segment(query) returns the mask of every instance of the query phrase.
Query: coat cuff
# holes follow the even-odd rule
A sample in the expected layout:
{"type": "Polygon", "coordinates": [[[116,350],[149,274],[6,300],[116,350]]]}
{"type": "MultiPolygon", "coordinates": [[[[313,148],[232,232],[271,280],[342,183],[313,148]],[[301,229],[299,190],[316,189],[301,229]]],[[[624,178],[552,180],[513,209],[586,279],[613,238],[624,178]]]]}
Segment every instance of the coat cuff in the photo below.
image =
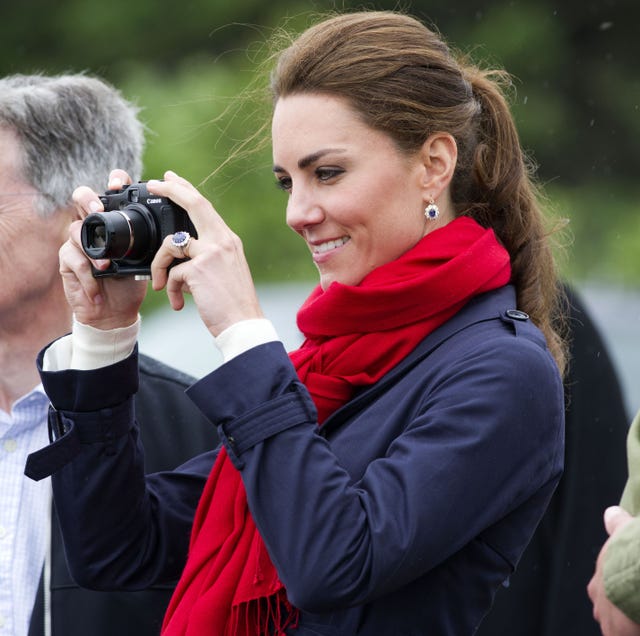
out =
{"type": "Polygon", "coordinates": [[[37,358],[37,364],[44,390],[56,410],[74,412],[90,412],[120,404],[138,391],[138,349],[136,345],[130,356],[114,364],[96,369],[82,371],[71,369],[56,371],[43,371],[43,361],[46,348],[41,351],[37,358]]]}
{"type": "Polygon", "coordinates": [[[71,462],[81,451],[83,445],[102,443],[102,453],[113,454],[115,442],[129,431],[134,422],[133,395],[138,391],[138,355],[137,346],[129,357],[112,365],[92,370],[80,370],[43,371],[43,364],[46,348],[37,356],[37,365],[44,389],[51,402],[48,420],[50,444],[28,456],[25,471],[25,475],[37,481],[52,474],[71,462]]]}
{"type": "Polygon", "coordinates": [[[114,408],[106,408],[87,414],[73,414],[69,417],[63,412],[50,408],[48,417],[49,437],[52,443],[45,447],[28,455],[24,473],[29,478],[38,481],[53,474],[69,463],[81,452],[83,444],[103,444],[102,453],[110,456],[115,453],[114,443],[129,431],[134,420],[133,398],[114,408]]]}
{"type": "Polygon", "coordinates": [[[289,428],[300,425],[317,425],[317,412],[311,397],[299,378],[281,342],[271,342],[253,348],[232,359],[189,388],[186,393],[211,422],[217,426],[219,435],[234,466],[240,471],[244,466],[242,455],[259,443],[289,428]]]}

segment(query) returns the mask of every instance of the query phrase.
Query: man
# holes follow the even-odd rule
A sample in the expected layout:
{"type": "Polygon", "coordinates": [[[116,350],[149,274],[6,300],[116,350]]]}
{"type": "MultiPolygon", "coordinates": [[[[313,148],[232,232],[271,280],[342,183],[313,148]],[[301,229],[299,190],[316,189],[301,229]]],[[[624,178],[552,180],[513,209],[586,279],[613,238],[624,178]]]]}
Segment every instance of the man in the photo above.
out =
{"type": "MultiPolygon", "coordinates": [[[[47,399],[41,388],[35,364],[36,355],[44,345],[70,331],[72,318],[63,292],[58,263],[58,249],[67,238],[69,223],[78,217],[70,198],[76,184],[90,184],[97,192],[104,189],[109,170],[122,166],[136,179],[140,177],[144,130],[137,116],[137,108],[122,98],[118,91],[102,81],[81,74],[50,77],[15,75],[0,80],[0,277],[0,477],[0,632],[16,636],[157,635],[172,586],[133,593],[100,593],[79,589],[69,577],[51,499],[49,479],[37,483],[23,476],[26,456],[47,443],[47,399]]],[[[182,393],[193,379],[142,355],[140,389],[136,397],[136,408],[147,455],[147,471],[170,469],[217,444],[215,430],[182,393]],[[156,427],[157,414],[174,422],[171,429],[156,427]]]]}

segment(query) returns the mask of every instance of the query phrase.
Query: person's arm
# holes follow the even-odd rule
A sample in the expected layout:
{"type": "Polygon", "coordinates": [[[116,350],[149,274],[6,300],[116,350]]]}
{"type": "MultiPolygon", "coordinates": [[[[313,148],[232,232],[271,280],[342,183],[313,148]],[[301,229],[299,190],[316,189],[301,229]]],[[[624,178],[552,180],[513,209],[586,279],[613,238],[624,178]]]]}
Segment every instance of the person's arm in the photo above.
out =
{"type": "Polygon", "coordinates": [[[605,511],[605,527],[610,536],[601,549],[596,563],[596,567],[587,589],[593,605],[594,618],[600,623],[604,636],[640,636],[640,540],[640,518],[632,516],[639,513],[640,489],[640,414],[638,412],[629,430],[627,437],[627,455],[629,470],[629,476],[625,487],[620,506],[612,506],[605,511]]]}
{"type": "Polygon", "coordinates": [[[621,507],[610,507],[605,512],[605,526],[610,537],[601,550],[597,560],[595,572],[588,586],[588,593],[593,605],[593,616],[599,623],[604,636],[640,636],[640,602],[638,594],[640,587],[640,519],[633,517],[621,507]]]}
{"type": "Polygon", "coordinates": [[[198,498],[214,459],[215,451],[203,455],[174,471],[144,478],[144,458],[135,421],[133,396],[138,387],[137,348],[130,356],[114,364],[91,370],[42,371],[43,351],[38,360],[43,385],[52,403],[49,417],[54,439],[52,444],[29,457],[26,473],[39,479],[51,473],[56,506],[73,576],[82,586],[101,589],[140,589],[156,582],[175,580],[180,573],[186,555],[191,524],[198,498]],[[110,561],[121,561],[112,567],[110,561]]]}
{"type": "MultiPolygon", "coordinates": [[[[602,601],[600,610],[609,620],[616,616],[616,609],[621,610],[625,618],[637,627],[637,631],[631,633],[640,635],[640,596],[640,518],[631,516],[640,513],[640,412],[634,419],[627,436],[627,455],[629,470],[629,477],[626,483],[620,506],[608,509],[605,518],[605,524],[610,537],[603,552],[602,584],[606,594],[606,599],[612,605],[608,617],[605,613],[606,602],[602,601]]],[[[625,623],[623,617],[617,617],[616,624],[625,623]]]]}
{"type": "MultiPolygon", "coordinates": [[[[220,436],[234,465],[240,470],[253,516],[293,604],[311,612],[363,603],[399,588],[437,566],[500,519],[523,506],[524,502],[545,491],[548,498],[559,476],[562,454],[562,388],[550,358],[529,351],[502,355],[496,365],[495,350],[507,351],[513,341],[499,341],[473,346],[453,362],[438,384],[427,388],[416,411],[395,394],[368,405],[357,422],[349,422],[349,430],[368,430],[374,438],[381,427],[389,431],[388,449],[372,461],[363,456],[363,472],[352,474],[343,467],[339,454],[362,452],[363,438],[355,434],[353,448],[334,447],[319,433],[310,400],[281,347],[266,345],[239,356],[189,389],[188,394],[219,428],[220,436]],[[238,390],[240,376],[244,379],[242,390],[238,390]]],[[[517,559],[516,551],[502,555],[505,578],[517,559]]],[[[538,518],[524,523],[531,533],[538,518]]],[[[425,367],[411,378],[420,383],[425,367]]]]}
{"type": "Polygon", "coordinates": [[[620,505],[632,515],[636,516],[640,514],[640,412],[638,412],[635,417],[629,429],[626,440],[627,463],[629,472],[627,481],[621,498],[620,505]]]}
{"type": "MultiPolygon", "coordinates": [[[[145,490],[143,474],[144,458],[132,409],[132,397],[137,389],[137,355],[125,355],[135,343],[138,327],[105,331],[95,329],[75,322],[72,336],[57,340],[41,354],[43,383],[55,408],[50,415],[66,430],[52,446],[38,453],[40,467],[48,461],[50,470],[43,469],[39,477],[56,470],[53,484],[73,576],[87,587],[137,588],[176,577],[182,567],[174,555],[187,553],[184,538],[188,536],[198,498],[213,461],[211,456],[199,458],[176,471],[149,477],[145,490]],[[130,571],[123,570],[114,578],[103,571],[105,559],[126,545],[129,537],[121,538],[119,528],[133,533],[140,522],[139,537],[145,528],[155,528],[149,544],[131,549],[150,556],[148,565],[140,559],[129,560],[137,569],[130,571]],[[85,542],[98,528],[105,556],[97,559],[98,541],[85,542]],[[78,511],[87,524],[79,526],[76,522],[78,511]],[[172,560],[172,567],[165,571],[162,563],[172,560]],[[101,494],[95,499],[82,496],[94,492],[101,494]],[[132,510],[138,513],[134,521],[128,520],[132,510]],[[158,521],[147,519],[157,514],[158,521]],[[60,468],[73,460],[72,465],[60,468]]],[[[278,338],[272,324],[267,319],[240,322],[228,329],[216,340],[226,361],[250,348],[278,338]]]]}

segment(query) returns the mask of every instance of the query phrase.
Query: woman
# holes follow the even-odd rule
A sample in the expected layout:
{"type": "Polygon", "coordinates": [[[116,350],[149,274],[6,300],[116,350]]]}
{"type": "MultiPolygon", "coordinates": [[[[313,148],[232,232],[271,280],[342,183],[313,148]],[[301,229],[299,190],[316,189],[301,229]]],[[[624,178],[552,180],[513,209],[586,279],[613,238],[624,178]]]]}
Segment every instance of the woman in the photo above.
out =
{"type": "MultiPolygon", "coordinates": [[[[489,608],[496,588],[508,580],[560,477],[563,452],[562,341],[552,328],[557,292],[554,267],[533,188],[506,101],[489,73],[460,64],[436,35],[410,17],[388,12],[362,12],[331,18],[309,29],[280,55],[272,80],[274,103],[272,134],[275,177],[287,196],[287,224],[307,242],[321,280],[297,316],[306,342],[288,356],[261,311],[239,239],[190,183],[170,172],[147,188],[187,209],[199,237],[167,236],[152,264],[153,288],[166,288],[173,309],[181,309],[185,291],[192,294],[202,319],[223,352],[225,364],[189,389],[189,395],[220,431],[222,447],[173,471],[145,478],[131,401],[136,385],[136,333],[144,283],[93,277],[75,226],[61,254],[61,271],[76,320],[73,335],[53,344],[40,356],[43,382],[54,406],[50,425],[60,438],[38,458],[54,476],[55,495],[72,571],[85,586],[137,588],[182,575],[165,618],[163,634],[472,634],[489,608]],[[191,259],[168,269],[174,258],[191,259]]],[[[80,187],[74,197],[84,213],[101,209],[97,194],[80,187]]],[[[112,189],[128,178],[118,170],[110,176],[112,189]]]]}

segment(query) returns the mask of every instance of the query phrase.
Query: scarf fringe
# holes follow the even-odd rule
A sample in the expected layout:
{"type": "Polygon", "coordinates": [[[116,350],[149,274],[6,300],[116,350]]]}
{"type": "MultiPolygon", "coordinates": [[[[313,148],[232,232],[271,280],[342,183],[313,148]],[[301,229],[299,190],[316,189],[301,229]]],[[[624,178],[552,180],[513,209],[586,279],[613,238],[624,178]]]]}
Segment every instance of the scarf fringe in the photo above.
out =
{"type": "Polygon", "coordinates": [[[285,630],[298,628],[300,611],[293,606],[287,598],[285,589],[281,588],[276,594],[233,605],[230,616],[225,628],[224,636],[246,636],[254,634],[280,636],[286,636],[285,630]]]}

